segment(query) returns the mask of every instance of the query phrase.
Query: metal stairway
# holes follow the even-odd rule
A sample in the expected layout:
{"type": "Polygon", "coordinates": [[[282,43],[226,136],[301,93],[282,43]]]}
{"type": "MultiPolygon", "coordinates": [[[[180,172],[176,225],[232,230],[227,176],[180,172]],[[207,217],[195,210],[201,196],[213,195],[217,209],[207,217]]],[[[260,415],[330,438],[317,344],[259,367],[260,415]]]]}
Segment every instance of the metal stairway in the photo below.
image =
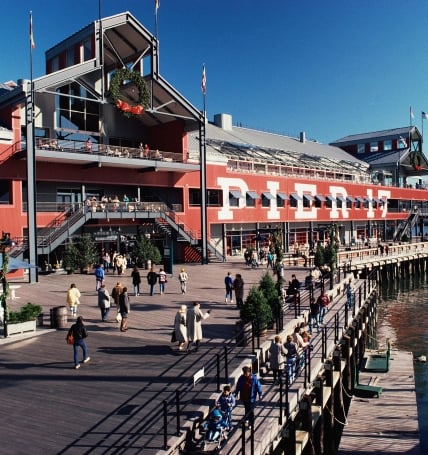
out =
{"type": "MultiPolygon", "coordinates": [[[[135,219],[153,220],[162,231],[171,238],[173,230],[177,235],[177,241],[183,241],[187,242],[200,253],[200,243],[198,232],[191,229],[181,222],[178,216],[172,211],[161,210],[157,211],[143,210],[145,211],[119,212],[98,212],[86,211],[84,206],[72,213],[64,212],[59,215],[47,226],[38,230],[37,241],[37,255],[49,254],[68,239],[87,222],[92,219],[100,220],[107,219],[113,220],[118,219],[122,220],[135,219]]],[[[27,240],[26,239],[18,245],[14,247],[10,253],[11,256],[16,258],[21,257],[28,248],[27,240]]],[[[208,243],[208,249],[213,259],[224,261],[223,255],[212,245],[208,243]]]]}
{"type": "Polygon", "coordinates": [[[419,218],[419,211],[418,209],[414,209],[408,216],[406,220],[400,222],[396,229],[395,229],[393,237],[393,241],[401,241],[405,235],[409,235],[410,232],[413,228],[417,222],[419,218]]]}

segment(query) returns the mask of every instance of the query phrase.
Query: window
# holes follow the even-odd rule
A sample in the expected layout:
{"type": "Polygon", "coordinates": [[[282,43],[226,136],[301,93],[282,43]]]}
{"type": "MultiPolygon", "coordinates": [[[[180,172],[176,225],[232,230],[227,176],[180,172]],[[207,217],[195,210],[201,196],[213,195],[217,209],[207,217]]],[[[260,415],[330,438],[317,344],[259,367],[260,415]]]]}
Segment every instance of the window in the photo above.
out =
{"type": "MultiPolygon", "coordinates": [[[[207,195],[206,202],[207,206],[221,206],[222,204],[221,191],[219,190],[207,189],[207,195]]],[[[202,202],[201,199],[201,191],[197,187],[193,189],[189,189],[189,206],[200,206],[202,202]]]]}
{"type": "Polygon", "coordinates": [[[270,207],[270,201],[274,198],[272,194],[269,192],[263,192],[262,195],[262,207],[270,207]]]}
{"type": "Polygon", "coordinates": [[[365,152],[365,144],[360,144],[362,143],[358,144],[358,146],[357,153],[360,154],[364,154],[365,152]]]}
{"type": "Polygon", "coordinates": [[[238,207],[239,205],[239,198],[241,198],[243,197],[240,191],[236,190],[232,190],[230,191],[229,192],[229,206],[234,207],[238,207]]]}
{"type": "Polygon", "coordinates": [[[93,57],[93,53],[92,38],[87,38],[89,39],[84,40],[82,44],[81,51],[82,52],[81,57],[81,61],[85,61],[89,60],[93,57]]]}
{"type": "Polygon", "coordinates": [[[392,150],[392,140],[385,140],[383,144],[383,149],[384,151],[388,151],[392,150]]]}
{"type": "Polygon", "coordinates": [[[376,141],[374,141],[370,143],[370,152],[378,152],[379,148],[378,146],[378,142],[376,141]]]}
{"type": "Polygon", "coordinates": [[[304,199],[301,196],[296,193],[294,193],[290,195],[290,207],[292,207],[296,208],[297,206],[298,201],[302,201],[304,199]]]}
{"type": "Polygon", "coordinates": [[[51,71],[54,72],[59,70],[59,57],[57,56],[53,58],[52,57],[51,64],[51,71]]]}
{"type": "Polygon", "coordinates": [[[73,82],[73,83],[60,87],[56,92],[66,95],[72,95],[72,97],[64,96],[58,96],[56,104],[58,123],[58,127],[63,128],[68,128],[86,131],[99,131],[99,125],[98,121],[99,115],[99,105],[91,94],[78,84],[73,82]]]}
{"type": "Polygon", "coordinates": [[[201,191],[198,189],[189,189],[189,205],[192,206],[200,206],[201,204],[201,191]]]}
{"type": "Polygon", "coordinates": [[[207,192],[207,205],[210,206],[222,206],[222,199],[221,195],[223,193],[219,190],[213,190],[208,189],[207,192]]]}
{"type": "Polygon", "coordinates": [[[326,200],[326,198],[324,196],[320,195],[316,195],[314,199],[314,204],[316,208],[321,208],[322,204],[322,202],[325,202],[326,200]]]}
{"type": "Polygon", "coordinates": [[[3,179],[1,179],[0,182],[0,204],[10,204],[12,203],[11,198],[11,181],[3,179]]]}
{"type": "Polygon", "coordinates": [[[281,207],[280,208],[285,206],[285,201],[288,200],[288,196],[286,194],[279,192],[277,194],[277,207],[281,207]]]}
{"type": "Polygon", "coordinates": [[[314,200],[313,196],[308,194],[304,194],[303,197],[303,207],[308,208],[311,206],[311,202],[315,201],[314,200]]]}
{"type": "Polygon", "coordinates": [[[247,191],[246,196],[246,206],[249,207],[255,207],[256,203],[256,199],[260,199],[260,197],[256,192],[252,191],[247,191]]]}
{"type": "Polygon", "coordinates": [[[401,136],[400,136],[397,143],[398,144],[398,148],[401,149],[407,148],[407,142],[405,138],[401,136]]]}

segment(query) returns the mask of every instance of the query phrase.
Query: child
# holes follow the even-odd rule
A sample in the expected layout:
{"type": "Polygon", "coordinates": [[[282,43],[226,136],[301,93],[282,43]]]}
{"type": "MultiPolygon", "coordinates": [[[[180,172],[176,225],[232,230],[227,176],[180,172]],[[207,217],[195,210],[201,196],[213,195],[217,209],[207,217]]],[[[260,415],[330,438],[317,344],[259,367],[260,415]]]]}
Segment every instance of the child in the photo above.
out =
{"type": "Polygon", "coordinates": [[[231,392],[231,387],[228,385],[224,385],[222,394],[219,397],[216,403],[216,407],[220,409],[223,418],[226,422],[228,426],[228,430],[231,430],[232,426],[232,411],[236,404],[235,396],[231,392]]]}
{"type": "Polygon", "coordinates": [[[204,428],[206,431],[206,440],[211,441],[216,441],[220,435],[222,430],[228,428],[227,422],[223,419],[222,414],[219,409],[214,409],[210,414],[207,422],[205,423],[204,428]]]}

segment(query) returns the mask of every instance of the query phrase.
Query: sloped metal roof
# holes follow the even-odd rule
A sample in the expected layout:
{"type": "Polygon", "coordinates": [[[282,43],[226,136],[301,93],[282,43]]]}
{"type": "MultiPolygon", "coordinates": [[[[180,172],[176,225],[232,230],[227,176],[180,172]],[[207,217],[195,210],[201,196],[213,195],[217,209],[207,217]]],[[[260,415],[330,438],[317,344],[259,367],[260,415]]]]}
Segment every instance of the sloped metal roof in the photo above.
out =
{"type": "Polygon", "coordinates": [[[378,131],[349,135],[331,142],[330,144],[335,146],[351,144],[359,142],[368,142],[371,140],[384,140],[388,138],[397,138],[402,136],[407,138],[410,134],[419,133],[415,126],[405,126],[407,127],[396,128],[378,131]]]}

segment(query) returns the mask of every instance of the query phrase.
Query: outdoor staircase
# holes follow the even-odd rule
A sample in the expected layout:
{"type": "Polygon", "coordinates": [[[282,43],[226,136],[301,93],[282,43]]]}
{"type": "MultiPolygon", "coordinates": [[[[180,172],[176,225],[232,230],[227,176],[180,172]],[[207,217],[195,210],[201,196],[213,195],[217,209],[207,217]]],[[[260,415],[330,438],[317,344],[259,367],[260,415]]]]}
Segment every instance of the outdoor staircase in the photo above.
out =
{"type": "MultiPolygon", "coordinates": [[[[38,230],[37,237],[37,255],[49,254],[68,239],[87,222],[93,219],[99,220],[108,219],[135,219],[154,220],[159,230],[163,232],[170,238],[176,235],[176,240],[180,242],[186,242],[196,250],[200,256],[202,252],[200,244],[199,232],[193,230],[180,221],[179,217],[173,211],[157,210],[150,211],[116,212],[98,212],[87,211],[83,206],[72,213],[68,212],[61,213],[47,226],[38,230]]],[[[27,239],[23,239],[11,250],[10,255],[15,258],[22,257],[24,253],[28,248],[27,239]]],[[[212,245],[208,243],[207,248],[210,255],[210,260],[224,261],[223,254],[212,245]]]]}
{"type": "Polygon", "coordinates": [[[399,223],[399,224],[395,230],[393,237],[393,241],[401,241],[405,235],[409,235],[411,231],[416,224],[419,218],[419,211],[420,210],[416,209],[410,213],[407,218],[407,219],[399,223]]]}

